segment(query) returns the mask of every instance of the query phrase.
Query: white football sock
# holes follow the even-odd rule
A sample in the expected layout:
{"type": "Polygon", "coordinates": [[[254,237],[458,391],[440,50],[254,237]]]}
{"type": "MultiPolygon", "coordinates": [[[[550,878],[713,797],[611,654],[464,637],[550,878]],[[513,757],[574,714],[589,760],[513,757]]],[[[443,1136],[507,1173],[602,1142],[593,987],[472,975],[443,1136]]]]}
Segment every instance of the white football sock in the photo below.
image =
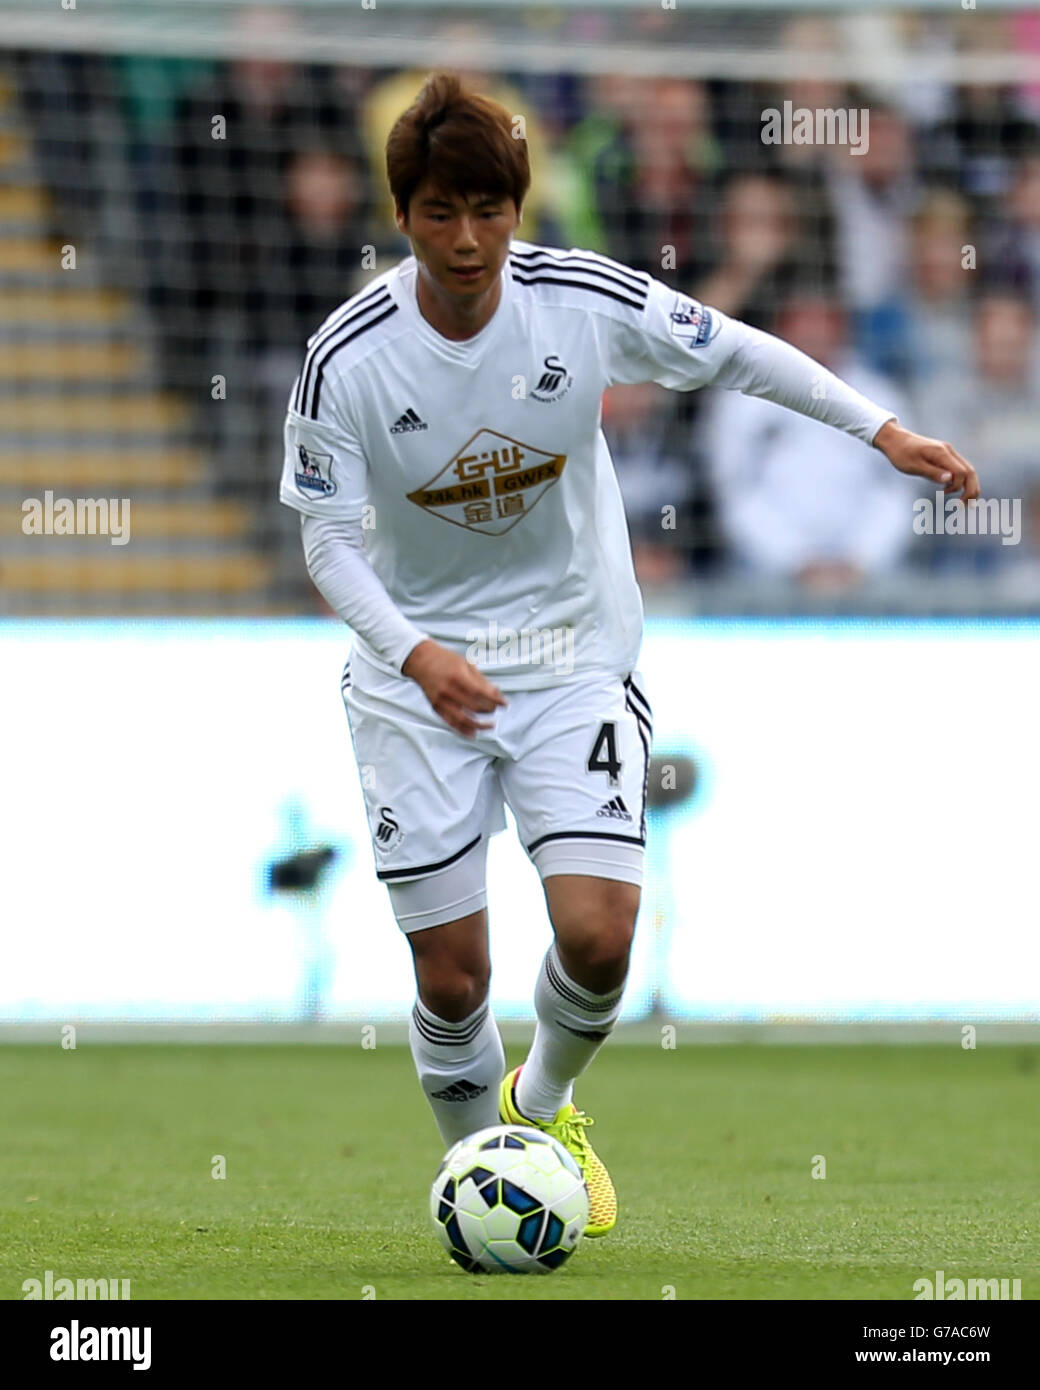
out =
{"type": "Polygon", "coordinates": [[[521,1112],[529,1118],[552,1121],[560,1109],[571,1101],[574,1081],[587,1067],[612,1030],[619,1014],[624,984],[605,995],[597,995],[577,984],[565,974],[554,942],[546,954],[535,990],[535,1004],[538,1021],[531,1051],[521,1070],[516,1087],[516,1102],[521,1112]]]}
{"type": "Polygon", "coordinates": [[[468,1018],[459,1022],[441,1020],[417,1000],[412,1013],[409,1028],[409,1040],[421,1086],[430,1104],[443,1139],[449,1145],[477,1130],[499,1124],[499,1090],[505,1071],[505,1056],[500,1034],[486,1001],[468,1018]]]}

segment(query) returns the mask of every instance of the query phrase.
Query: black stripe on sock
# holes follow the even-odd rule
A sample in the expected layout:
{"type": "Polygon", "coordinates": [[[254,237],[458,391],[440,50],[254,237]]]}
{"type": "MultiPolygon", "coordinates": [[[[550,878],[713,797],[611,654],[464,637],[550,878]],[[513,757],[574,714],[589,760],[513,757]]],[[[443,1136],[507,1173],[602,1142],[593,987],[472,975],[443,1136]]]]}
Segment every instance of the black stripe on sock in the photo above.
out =
{"type": "Polygon", "coordinates": [[[472,1042],[482,1029],[488,1017],[489,1006],[485,1005],[471,1024],[463,1031],[448,1031],[428,1022],[422,1015],[417,1007],[413,1007],[412,1016],[417,1030],[426,1041],[438,1046],[465,1046],[472,1042]]]}
{"type": "Polygon", "coordinates": [[[561,1027],[570,1033],[584,1040],[594,1042],[601,1042],[605,1040],[610,1036],[610,1032],[605,1032],[585,1031],[572,1028],[568,1025],[562,1023],[557,1020],[557,1026],[561,1027]]]}
{"type": "Polygon", "coordinates": [[[545,970],[549,984],[564,1000],[589,1013],[606,1013],[615,1007],[619,1001],[623,992],[623,987],[616,990],[607,996],[603,996],[599,1002],[589,1002],[575,992],[556,968],[552,961],[551,952],[545,956],[545,970]]]}

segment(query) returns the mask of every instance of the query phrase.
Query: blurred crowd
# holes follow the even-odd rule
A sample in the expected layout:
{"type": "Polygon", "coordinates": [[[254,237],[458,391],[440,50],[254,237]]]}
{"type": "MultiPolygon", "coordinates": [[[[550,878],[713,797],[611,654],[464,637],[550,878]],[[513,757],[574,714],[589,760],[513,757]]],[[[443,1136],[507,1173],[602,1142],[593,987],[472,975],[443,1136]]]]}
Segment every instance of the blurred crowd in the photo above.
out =
{"type": "MultiPolygon", "coordinates": [[[[468,72],[470,81],[525,117],[535,182],[522,227],[526,239],[603,252],[797,345],[893,411],[911,428],[949,440],[978,466],[985,496],[1019,500],[1022,538],[916,535],[911,518],[923,485],[895,475],[878,453],[799,416],[731,392],[671,393],[653,386],[612,388],[602,414],[626,502],[641,579],[650,585],[709,575],[755,575],[821,592],[843,592],[886,575],[965,574],[1040,598],[1040,93],[1035,86],[959,85],[929,79],[880,91],[819,79],[774,84],[607,75],[586,78],[564,72],[531,76],[468,72]],[[868,111],[868,147],[762,142],[762,112],[788,101],[796,108],[868,111]]],[[[234,381],[238,410],[219,413],[213,441],[228,488],[273,486],[285,400],[307,337],[335,306],[408,250],[391,221],[381,154],[390,125],[421,85],[424,72],[298,64],[270,58],[213,63],[177,59],[25,54],[26,82],[44,173],[64,201],[59,216],[94,215],[112,184],[110,163],[118,132],[143,292],[161,329],[167,384],[192,391],[219,371],[234,381]],[[52,102],[56,89],[107,118],[69,134],[68,107],[52,102]]],[[[969,40],[1001,50],[1040,48],[1038,16],[980,18],[969,40]]],[[[786,20],[777,42],[790,53],[836,52],[841,38],[832,20],[804,16],[786,20]]],[[[243,34],[275,37],[294,23],[289,13],[265,6],[239,15],[243,34]]],[[[902,44],[958,46],[956,24],[937,31],[906,21],[902,44]]],[[[451,62],[453,30],[446,25],[431,58],[451,62]]]]}

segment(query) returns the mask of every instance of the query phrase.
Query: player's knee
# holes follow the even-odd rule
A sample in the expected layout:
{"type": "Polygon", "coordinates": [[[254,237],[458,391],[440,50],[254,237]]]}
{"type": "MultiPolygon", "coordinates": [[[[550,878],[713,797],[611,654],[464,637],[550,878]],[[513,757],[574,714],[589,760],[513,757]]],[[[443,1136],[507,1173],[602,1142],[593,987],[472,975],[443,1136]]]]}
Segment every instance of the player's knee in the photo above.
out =
{"type": "Polygon", "coordinates": [[[420,998],[427,1008],[436,1016],[448,1022],[458,1022],[470,1017],[487,999],[490,974],[490,968],[484,964],[463,966],[451,961],[444,961],[434,964],[428,963],[417,972],[420,998]]]}
{"type": "Polygon", "coordinates": [[[490,960],[488,952],[486,914],[482,911],[473,916],[427,930],[412,933],[409,938],[414,960],[416,980],[421,1001],[438,1017],[449,1022],[461,1021],[471,1016],[487,999],[490,976],[490,960]]]}
{"type": "Polygon", "coordinates": [[[567,939],[564,950],[567,959],[579,963],[584,972],[593,972],[626,969],[632,944],[633,932],[631,924],[619,922],[606,925],[600,924],[596,929],[580,933],[567,939]]]}
{"type": "Polygon", "coordinates": [[[597,909],[571,913],[555,923],[559,953],[564,967],[575,981],[590,989],[607,991],[625,977],[634,934],[635,910],[626,900],[616,900],[597,909]]]}

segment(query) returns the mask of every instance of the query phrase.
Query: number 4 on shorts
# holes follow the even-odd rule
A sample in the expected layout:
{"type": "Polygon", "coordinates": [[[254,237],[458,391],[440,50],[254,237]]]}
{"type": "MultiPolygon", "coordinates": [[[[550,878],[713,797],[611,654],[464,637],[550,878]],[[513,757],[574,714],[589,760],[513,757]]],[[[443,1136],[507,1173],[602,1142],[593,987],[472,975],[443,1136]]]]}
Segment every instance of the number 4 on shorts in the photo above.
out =
{"type": "Polygon", "coordinates": [[[597,734],[586,764],[588,772],[607,772],[610,787],[620,786],[621,762],[617,755],[616,723],[612,721],[603,721],[597,734]]]}

